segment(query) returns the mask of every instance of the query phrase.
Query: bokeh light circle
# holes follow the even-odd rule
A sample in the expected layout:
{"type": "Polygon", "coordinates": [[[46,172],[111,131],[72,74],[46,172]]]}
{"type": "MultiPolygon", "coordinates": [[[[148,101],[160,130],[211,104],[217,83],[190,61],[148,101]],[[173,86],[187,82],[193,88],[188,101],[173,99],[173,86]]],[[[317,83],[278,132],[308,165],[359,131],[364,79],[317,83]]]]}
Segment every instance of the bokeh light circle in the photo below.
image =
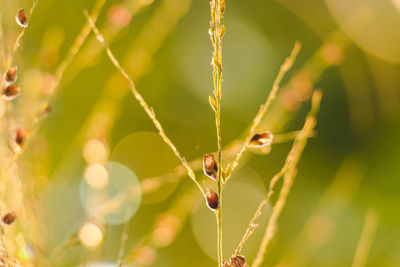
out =
{"type": "Polygon", "coordinates": [[[79,231],[79,238],[81,242],[82,245],[88,248],[95,248],[99,246],[102,243],[104,236],[103,230],[101,228],[98,224],[91,222],[85,222],[87,223],[83,224],[79,231]]]}
{"type": "Polygon", "coordinates": [[[388,62],[396,63],[400,63],[400,35],[397,33],[400,26],[400,17],[394,1],[362,0],[325,0],[326,3],[334,18],[343,31],[347,33],[349,37],[365,51],[379,58],[388,62]]]}
{"type": "Polygon", "coordinates": [[[180,164],[171,150],[165,143],[159,135],[153,132],[135,132],[123,138],[114,148],[111,155],[111,159],[116,162],[120,162],[134,171],[141,183],[143,196],[142,197],[142,202],[148,204],[153,204],[161,201],[168,197],[175,189],[179,178],[175,175],[170,174],[180,164]]]}
{"type": "Polygon", "coordinates": [[[136,212],[141,202],[141,190],[139,182],[134,173],[127,167],[122,164],[114,162],[108,162],[103,165],[108,174],[108,183],[104,186],[94,186],[84,178],[81,180],[80,189],[80,196],[81,202],[87,212],[91,217],[108,224],[120,224],[131,218],[136,212]]]}

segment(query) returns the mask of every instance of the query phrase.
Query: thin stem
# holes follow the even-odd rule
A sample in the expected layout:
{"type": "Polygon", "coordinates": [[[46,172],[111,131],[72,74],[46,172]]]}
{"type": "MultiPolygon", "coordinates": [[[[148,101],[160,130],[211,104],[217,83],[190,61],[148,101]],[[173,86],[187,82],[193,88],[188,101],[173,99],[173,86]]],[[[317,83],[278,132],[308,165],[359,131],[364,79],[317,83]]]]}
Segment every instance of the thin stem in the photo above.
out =
{"type": "Polygon", "coordinates": [[[218,256],[218,266],[221,267],[223,259],[222,238],[222,208],[223,198],[222,193],[223,181],[222,170],[223,172],[222,163],[222,153],[223,149],[222,145],[221,122],[221,110],[222,88],[222,39],[225,27],[222,23],[222,18],[225,7],[225,0],[212,0],[210,3],[210,9],[211,15],[210,28],[209,32],[211,41],[213,46],[213,54],[212,61],[213,75],[214,93],[216,106],[213,108],[215,112],[215,119],[217,134],[218,160],[217,193],[219,197],[219,207],[215,210],[218,236],[217,240],[218,256]]]}
{"type": "MultiPolygon", "coordinates": [[[[72,62],[86,40],[91,30],[91,25],[87,22],[81,29],[78,35],[75,39],[73,44],[70,48],[67,55],[60,63],[57,68],[55,72],[56,82],[54,88],[57,88],[62,78],[64,73],[67,68],[72,62]]],[[[97,0],[90,15],[90,16],[95,24],[100,12],[106,1],[107,0],[97,0]]]]}
{"type": "Polygon", "coordinates": [[[251,125],[247,135],[244,141],[240,150],[237,154],[233,162],[229,164],[225,170],[226,174],[226,179],[225,177],[224,184],[229,179],[233,171],[239,164],[241,158],[247,147],[248,143],[254,134],[256,129],[260,123],[262,119],[266,113],[272,102],[275,98],[280,87],[280,84],[285,75],[290,69],[293,65],[301,48],[301,44],[298,42],[296,42],[289,56],[280,68],[280,70],[273,84],[272,89],[265,103],[260,108],[251,125]]]}
{"type": "Polygon", "coordinates": [[[322,93],[319,91],[315,91],[312,97],[312,106],[310,111],[306,118],[304,126],[294,141],[292,148],[287,157],[284,165],[280,172],[274,176],[271,180],[269,188],[269,195],[273,191],[274,187],[281,177],[283,177],[283,184],[277,201],[273,209],[261,244],[258,251],[255,259],[251,267],[259,267],[264,260],[264,257],[267,251],[267,248],[275,234],[278,226],[278,220],[285,205],[297,172],[297,165],[307,143],[308,137],[313,131],[316,124],[316,115],[319,110],[322,93]]]}
{"type": "Polygon", "coordinates": [[[220,186],[218,186],[219,198],[219,207],[215,212],[216,216],[217,228],[217,238],[218,258],[218,266],[222,266],[223,256],[222,246],[223,238],[222,233],[223,235],[222,228],[222,216],[221,218],[222,212],[222,208],[221,210],[222,204],[222,196],[220,188],[220,186]]]}
{"type": "Polygon", "coordinates": [[[362,267],[366,265],[367,259],[369,254],[373,239],[375,235],[378,226],[379,220],[379,216],[374,209],[370,209],[366,216],[364,225],[360,239],[357,246],[352,265],[352,267],[362,267]]]}
{"type": "Polygon", "coordinates": [[[118,267],[122,267],[123,266],[125,249],[127,240],[128,240],[128,232],[129,228],[130,220],[127,220],[124,225],[123,228],[121,237],[121,241],[120,248],[119,250],[117,263],[118,267]]]}
{"type": "MultiPolygon", "coordinates": [[[[80,50],[85,42],[91,30],[90,23],[86,22],[81,29],[79,33],[76,37],[66,56],[58,65],[54,73],[54,81],[52,93],[48,97],[46,100],[48,104],[55,96],[57,92],[56,90],[60,85],[60,83],[64,75],[65,70],[69,67],[80,50]]],[[[36,115],[27,131],[30,132],[29,137],[26,141],[26,144],[33,138],[40,127],[41,123],[44,118],[42,109],[36,115]]],[[[91,16],[95,24],[101,10],[104,5],[106,0],[97,0],[90,15],[91,16]]]]}
{"type": "Polygon", "coordinates": [[[165,143],[169,146],[175,155],[181,162],[181,163],[186,169],[189,176],[197,186],[203,195],[206,196],[204,190],[200,184],[197,180],[194,172],[184,157],[183,158],[178,150],[166,134],[161,124],[156,117],[155,113],[153,108],[149,107],[147,103],[141,95],[137,90],[135,85],[131,77],[127,73],[124,68],[120,65],[119,61],[116,59],[108,45],[106,43],[103,36],[100,33],[98,29],[91,18],[85,9],[84,13],[91,26],[92,29],[96,36],[98,41],[102,44],[106,51],[106,53],[113,65],[117,68],[124,78],[128,81],[131,91],[135,98],[139,103],[142,107],[157,129],[159,134],[162,138],[165,143]]]}
{"type": "MultiPolygon", "coordinates": [[[[12,53],[13,55],[16,52],[20,45],[20,41],[24,35],[27,28],[23,28],[19,35],[18,36],[15,43],[13,48],[12,53]]],[[[38,0],[34,0],[31,9],[30,7],[29,18],[30,19],[36,6],[38,2],[38,0]]]]}
{"type": "Polygon", "coordinates": [[[261,216],[262,212],[262,209],[264,206],[269,200],[273,193],[274,192],[270,191],[265,198],[259,205],[251,220],[250,221],[249,225],[244,234],[238,246],[235,251],[234,255],[239,255],[242,249],[244,244],[249,238],[253,233],[258,226],[258,224],[256,224],[257,219],[261,216]]]}
{"type": "Polygon", "coordinates": [[[0,225],[2,241],[4,248],[5,254],[7,258],[9,257],[7,245],[7,242],[5,233],[4,222],[3,224],[1,213],[0,216],[0,220],[1,218],[0,225]]]}
{"type": "Polygon", "coordinates": [[[155,220],[152,226],[149,231],[143,236],[139,242],[139,244],[129,251],[123,262],[127,264],[135,263],[138,253],[142,248],[149,247],[154,250],[154,251],[163,247],[169,246],[175,239],[175,238],[179,233],[190,215],[194,207],[199,199],[194,187],[190,188],[183,188],[179,193],[175,195],[174,199],[171,203],[166,211],[162,213],[162,215],[155,220]],[[168,242],[164,243],[160,246],[154,239],[155,234],[160,227],[164,229],[166,227],[171,230],[171,234],[173,237],[168,242]],[[165,218],[174,218],[171,223],[171,220],[162,220],[163,216],[165,218]]]}

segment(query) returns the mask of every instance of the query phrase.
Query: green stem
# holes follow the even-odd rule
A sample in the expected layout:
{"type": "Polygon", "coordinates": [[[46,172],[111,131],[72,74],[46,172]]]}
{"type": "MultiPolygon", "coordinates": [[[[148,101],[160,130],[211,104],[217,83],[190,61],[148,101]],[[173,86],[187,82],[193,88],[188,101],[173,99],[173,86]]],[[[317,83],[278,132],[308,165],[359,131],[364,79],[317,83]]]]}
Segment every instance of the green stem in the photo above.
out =
{"type": "MultiPolygon", "coordinates": [[[[219,207],[216,211],[217,224],[218,236],[217,242],[218,252],[218,267],[222,267],[223,256],[222,247],[222,220],[221,216],[222,210],[222,182],[223,184],[222,177],[222,140],[221,136],[220,113],[220,107],[221,105],[220,100],[217,102],[216,123],[217,130],[218,146],[218,163],[219,169],[218,171],[217,190],[219,198],[219,207]]],[[[217,80],[219,87],[220,85],[221,79],[217,80]]],[[[220,90],[219,93],[220,95],[220,90]]]]}
{"type": "Polygon", "coordinates": [[[218,235],[217,243],[218,253],[218,267],[222,267],[223,256],[222,245],[222,220],[221,216],[222,212],[222,194],[223,182],[222,170],[223,172],[222,163],[222,152],[223,148],[222,146],[221,123],[221,109],[222,87],[222,33],[220,35],[222,15],[225,4],[224,0],[211,0],[211,30],[212,32],[210,36],[214,48],[212,61],[213,69],[213,76],[214,94],[216,99],[215,118],[217,132],[218,154],[218,169],[217,188],[217,192],[219,199],[219,207],[215,210],[218,235]]]}

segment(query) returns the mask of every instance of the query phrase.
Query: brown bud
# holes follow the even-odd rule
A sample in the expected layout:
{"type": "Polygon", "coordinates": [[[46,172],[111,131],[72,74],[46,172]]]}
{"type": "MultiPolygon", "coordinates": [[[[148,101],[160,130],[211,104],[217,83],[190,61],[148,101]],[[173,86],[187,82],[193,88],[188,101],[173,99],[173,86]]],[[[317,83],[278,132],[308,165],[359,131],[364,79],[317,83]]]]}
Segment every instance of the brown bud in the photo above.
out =
{"type": "Polygon", "coordinates": [[[3,222],[6,224],[12,224],[15,220],[17,217],[16,213],[15,212],[11,212],[7,214],[3,217],[3,222]]]}
{"type": "Polygon", "coordinates": [[[23,128],[19,128],[17,131],[16,135],[15,140],[16,143],[21,146],[24,142],[26,138],[26,134],[27,134],[25,129],[23,128]]]}
{"type": "Polygon", "coordinates": [[[5,89],[4,88],[2,93],[6,98],[6,100],[12,100],[16,98],[20,93],[20,87],[18,86],[13,85],[9,85],[5,89]]]}
{"type": "Polygon", "coordinates": [[[211,154],[205,154],[203,158],[203,169],[205,174],[209,177],[215,180],[217,179],[218,167],[217,163],[213,155],[211,154]]]}
{"type": "Polygon", "coordinates": [[[46,105],[43,110],[42,113],[44,115],[48,115],[53,112],[53,107],[50,105],[46,105]]]}
{"type": "Polygon", "coordinates": [[[227,260],[224,260],[223,265],[223,267],[230,267],[230,265],[227,260]]]}
{"type": "Polygon", "coordinates": [[[243,256],[236,255],[238,256],[235,256],[231,258],[230,259],[230,263],[231,267],[244,267],[246,266],[245,259],[243,256]]]}
{"type": "Polygon", "coordinates": [[[28,21],[26,11],[24,9],[20,9],[17,14],[16,16],[16,20],[18,24],[22,27],[26,28],[28,25],[28,21]]]}
{"type": "Polygon", "coordinates": [[[219,198],[217,194],[212,190],[208,190],[206,194],[206,198],[207,202],[209,208],[213,210],[217,209],[219,206],[219,198]]]}
{"type": "Polygon", "coordinates": [[[7,72],[6,77],[6,81],[10,83],[12,83],[16,81],[17,77],[17,68],[18,70],[17,66],[12,66],[7,72]]]}
{"type": "Polygon", "coordinates": [[[255,134],[250,140],[248,144],[250,146],[258,147],[269,146],[272,144],[273,140],[273,135],[271,132],[267,131],[259,134],[255,134]]]}

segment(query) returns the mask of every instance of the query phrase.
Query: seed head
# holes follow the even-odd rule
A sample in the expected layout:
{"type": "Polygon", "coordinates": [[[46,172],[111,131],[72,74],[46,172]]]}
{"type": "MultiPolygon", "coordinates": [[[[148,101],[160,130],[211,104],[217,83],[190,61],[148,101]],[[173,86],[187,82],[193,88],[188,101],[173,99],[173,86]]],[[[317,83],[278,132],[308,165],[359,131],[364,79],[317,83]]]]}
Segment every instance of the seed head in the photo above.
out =
{"type": "Polygon", "coordinates": [[[208,190],[206,194],[206,198],[208,207],[213,210],[217,209],[219,206],[219,198],[217,194],[212,190],[208,190]]]}
{"type": "Polygon", "coordinates": [[[269,146],[272,144],[273,140],[273,135],[271,132],[267,131],[262,133],[256,134],[251,138],[248,144],[250,146],[258,147],[269,146]]]}
{"type": "Polygon", "coordinates": [[[2,94],[5,96],[6,100],[12,100],[19,96],[20,92],[20,87],[18,86],[13,85],[9,85],[4,89],[3,90],[2,94]]]}
{"type": "Polygon", "coordinates": [[[21,146],[24,142],[26,138],[26,134],[27,134],[25,129],[23,128],[19,128],[17,131],[16,135],[15,140],[16,143],[21,146]]]}
{"type": "Polygon", "coordinates": [[[16,20],[19,26],[24,27],[22,28],[26,28],[28,25],[28,21],[26,11],[24,9],[20,9],[17,14],[16,16],[16,20]]]}
{"type": "Polygon", "coordinates": [[[205,174],[209,177],[215,180],[217,179],[218,168],[217,163],[213,155],[211,154],[205,154],[203,158],[203,169],[205,174]]]}
{"type": "Polygon", "coordinates": [[[227,260],[224,260],[223,265],[223,267],[230,267],[230,265],[227,260]]]}
{"type": "Polygon", "coordinates": [[[11,212],[7,214],[3,217],[3,221],[6,225],[7,223],[8,225],[13,223],[17,217],[17,216],[15,212],[11,212]]]}
{"type": "Polygon", "coordinates": [[[247,266],[245,260],[244,256],[236,255],[238,256],[235,256],[231,258],[230,259],[230,263],[231,267],[245,267],[247,266]]]}
{"type": "Polygon", "coordinates": [[[12,66],[7,72],[6,76],[6,80],[8,83],[12,83],[16,81],[17,77],[17,71],[18,67],[16,66],[12,66]]]}

